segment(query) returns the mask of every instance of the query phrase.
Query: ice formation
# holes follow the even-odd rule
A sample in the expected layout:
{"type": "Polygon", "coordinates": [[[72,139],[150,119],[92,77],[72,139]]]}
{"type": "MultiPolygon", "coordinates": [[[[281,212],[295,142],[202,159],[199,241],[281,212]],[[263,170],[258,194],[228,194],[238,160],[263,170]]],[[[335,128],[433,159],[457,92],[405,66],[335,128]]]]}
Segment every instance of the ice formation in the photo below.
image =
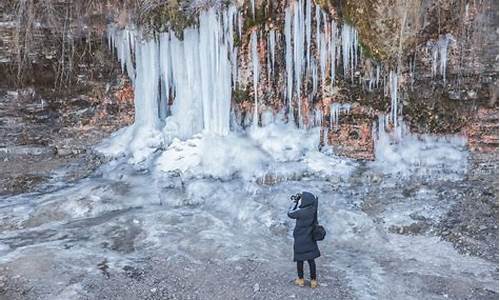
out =
{"type": "Polygon", "coordinates": [[[377,89],[379,87],[380,73],[380,65],[377,64],[376,69],[376,85],[377,89]]]}
{"type": "Polygon", "coordinates": [[[344,77],[348,78],[347,77],[350,71],[352,81],[353,79],[354,73],[357,63],[358,44],[357,37],[357,31],[351,26],[345,23],[342,27],[342,43],[343,65],[344,77]]]}
{"type": "MultiPolygon", "coordinates": [[[[303,4],[303,0],[298,0],[293,7],[293,39],[294,43],[293,52],[293,64],[295,84],[295,90],[297,101],[298,108],[301,108],[302,96],[301,90],[302,80],[304,65],[304,25],[303,4]]],[[[302,109],[298,109],[298,119],[299,127],[302,127],[302,109]]],[[[305,0],[308,1],[312,0],[305,0]]]]}
{"type": "Polygon", "coordinates": [[[331,81],[333,86],[336,75],[337,54],[338,53],[337,46],[337,42],[339,38],[338,35],[338,29],[336,21],[332,21],[331,24],[331,37],[330,52],[331,58],[330,56],[331,68],[331,81]]]}
{"type": "MultiPolygon", "coordinates": [[[[368,72],[369,72],[368,83],[368,91],[373,91],[373,89],[376,85],[377,81],[377,77],[375,73],[375,71],[372,66],[372,68],[370,68],[368,72]]],[[[378,68],[378,66],[376,67],[378,68]]],[[[378,71],[378,69],[376,70],[378,71]]]]}
{"type": "Polygon", "coordinates": [[[395,128],[397,128],[398,124],[398,106],[399,102],[398,93],[398,75],[395,71],[391,71],[389,75],[389,86],[390,90],[391,106],[391,121],[395,128]]]}
{"type": "MultiPolygon", "coordinates": [[[[336,22],[330,19],[319,5],[315,5],[314,20],[312,10],[313,0],[297,0],[292,2],[285,12],[285,24],[284,28],[285,42],[286,94],[286,98],[291,111],[293,100],[300,108],[303,97],[311,99],[320,91],[319,86],[325,88],[329,78],[332,86],[335,80],[338,58],[342,54],[342,60],[344,71],[344,77],[354,79],[354,72],[357,66],[359,49],[357,32],[355,28],[347,24],[342,24],[340,32],[336,22]],[[308,94],[303,88],[304,82],[312,82],[313,90],[308,94]],[[315,31],[313,36],[313,19],[315,23],[315,31]],[[312,48],[316,49],[315,54],[312,48]]],[[[302,113],[300,109],[298,113],[299,119],[299,126],[303,126],[302,113]]]]}
{"type": "Polygon", "coordinates": [[[437,74],[438,66],[439,63],[439,72],[443,79],[443,82],[446,82],[446,74],[448,54],[448,49],[450,42],[452,43],[456,41],[451,34],[447,34],[441,36],[438,41],[430,44],[432,59],[432,75],[434,78],[437,74]]]}
{"type": "Polygon", "coordinates": [[[160,69],[159,56],[159,48],[154,40],[150,40],[148,41],[140,41],[136,48],[136,60],[137,72],[134,103],[135,105],[135,126],[158,129],[160,124],[157,99],[159,98],[158,91],[159,93],[158,81],[160,69]]]}
{"type": "Polygon", "coordinates": [[[467,165],[467,153],[465,149],[466,138],[455,135],[446,136],[420,135],[410,133],[404,122],[401,123],[397,130],[388,130],[388,120],[386,116],[380,114],[377,124],[374,124],[375,150],[376,161],[370,163],[371,166],[385,173],[403,176],[417,175],[424,176],[434,173],[444,172],[454,174],[462,174],[466,171],[467,165]]]}
{"type": "Polygon", "coordinates": [[[187,28],[183,31],[183,40],[179,40],[172,32],[162,33],[158,39],[146,39],[140,36],[140,32],[133,35],[126,30],[111,30],[109,37],[117,51],[119,61],[124,61],[128,71],[127,57],[132,53],[132,47],[124,47],[124,45],[135,45],[136,62],[137,66],[135,90],[136,120],[131,127],[116,133],[115,137],[100,147],[101,151],[113,154],[132,154],[135,161],[144,159],[152,150],[162,144],[167,143],[176,137],[186,139],[203,130],[220,135],[229,134],[232,86],[235,74],[232,62],[236,62],[235,52],[233,48],[233,25],[236,21],[236,9],[231,8],[219,14],[212,8],[200,14],[199,21],[200,26],[187,28]],[[146,137],[154,131],[155,143],[135,133],[139,131],[147,132],[146,137]],[[169,110],[166,106],[170,97],[174,98],[173,105],[169,110]],[[164,124],[161,135],[156,132],[164,124]],[[134,42],[129,41],[131,36],[135,37],[134,42]],[[164,119],[168,110],[171,114],[164,119]],[[161,92],[158,84],[161,80],[161,92]]]}
{"type": "Polygon", "coordinates": [[[135,79],[135,69],[132,61],[132,57],[135,51],[136,31],[132,28],[127,27],[122,30],[118,30],[115,26],[109,24],[107,31],[108,44],[113,52],[116,48],[116,52],[117,58],[120,63],[122,72],[126,71],[128,76],[133,83],[135,79]]]}
{"type": "Polygon", "coordinates": [[[306,1],[305,20],[306,42],[306,72],[307,74],[309,70],[311,65],[311,49],[312,27],[312,2],[310,1],[306,1]]]}
{"type": "Polygon", "coordinates": [[[258,126],[258,111],[259,107],[258,98],[258,94],[259,74],[260,70],[259,55],[257,47],[257,33],[253,30],[251,37],[251,51],[252,55],[253,77],[254,99],[254,113],[253,124],[254,126],[258,126]]]}
{"type": "MultiPolygon", "coordinates": [[[[149,161],[160,172],[180,172],[188,176],[209,176],[228,179],[236,175],[248,178],[267,176],[271,171],[276,176],[293,176],[292,172],[318,172],[323,175],[336,173],[318,166],[341,165],[343,174],[349,173],[353,165],[319,151],[321,131],[325,144],[328,139],[328,128],[324,128],[323,108],[312,100],[329,86],[334,85],[337,67],[342,63],[344,78],[353,81],[360,54],[357,31],[348,24],[339,25],[311,0],[295,0],[286,8],[283,32],[284,48],[276,46],[280,39],[280,30],[273,28],[266,33],[252,30],[248,46],[251,59],[249,72],[254,94],[253,114],[243,114],[231,105],[232,95],[240,77],[238,53],[234,35],[242,36],[242,17],[234,5],[220,12],[212,8],[200,13],[198,25],[183,29],[181,40],[171,31],[163,32],[152,38],[143,36],[140,30],[128,27],[121,30],[111,25],[108,29],[108,41],[122,67],[134,83],[136,116],[134,124],[117,132],[108,140],[98,147],[100,151],[113,156],[125,155],[133,162],[149,161]],[[276,61],[276,51],[284,51],[284,93],[286,108],[277,114],[259,102],[259,81],[262,74],[260,58],[264,56],[268,78],[274,78],[280,66],[276,61]],[[260,53],[260,45],[267,45],[267,54],[260,53]]],[[[376,143],[377,162],[396,162],[401,165],[436,164],[421,154],[429,155],[427,149],[431,148],[448,155],[447,162],[462,159],[463,153],[459,150],[460,140],[449,143],[421,136],[416,137],[407,133],[403,122],[398,120],[401,110],[398,92],[399,76],[397,71],[392,71],[385,77],[382,73],[382,66],[375,64],[367,76],[369,91],[383,83],[385,94],[391,98],[391,111],[387,117],[381,118],[376,143]]],[[[329,129],[336,129],[341,114],[350,113],[350,104],[332,103],[329,108],[329,129]]],[[[446,36],[435,48],[440,59],[440,71],[445,79],[447,49],[450,38],[446,36]]]]}
{"type": "Polygon", "coordinates": [[[250,3],[251,1],[251,5],[252,15],[255,20],[255,0],[251,0],[250,3]]]}
{"type": "Polygon", "coordinates": [[[268,77],[271,78],[274,74],[275,63],[276,53],[275,55],[276,47],[276,42],[277,38],[276,36],[276,32],[273,28],[269,33],[268,42],[268,77]]]}
{"type": "Polygon", "coordinates": [[[250,127],[244,135],[233,133],[223,137],[218,135],[206,134],[197,134],[186,140],[175,139],[155,161],[155,171],[164,173],[173,172],[181,172],[184,178],[210,177],[228,180],[236,176],[249,180],[253,180],[269,176],[284,178],[295,177],[305,172],[314,173],[318,176],[348,176],[353,170],[355,163],[348,159],[342,159],[322,153],[317,149],[320,142],[320,128],[300,129],[278,120],[261,127],[250,127]]]}
{"type": "Polygon", "coordinates": [[[293,69],[292,46],[292,38],[291,27],[292,29],[291,18],[292,10],[289,6],[285,12],[284,34],[285,36],[285,56],[286,78],[286,98],[288,105],[289,114],[293,116],[292,110],[293,86],[293,69]]]}
{"type": "Polygon", "coordinates": [[[319,108],[315,108],[313,112],[313,126],[322,126],[323,120],[323,113],[321,109],[319,108]]]}
{"type": "Polygon", "coordinates": [[[345,103],[344,104],[338,103],[334,103],[330,105],[330,128],[336,128],[338,125],[339,118],[341,113],[349,113],[351,108],[351,104],[345,103]]]}
{"type": "MultiPolygon", "coordinates": [[[[130,32],[111,28],[108,33],[109,42],[119,54],[118,58],[127,68],[127,55],[135,53],[135,88],[136,122],[131,126],[121,130],[99,147],[101,151],[115,156],[123,154],[129,156],[132,162],[144,161],[160,148],[165,149],[154,159],[157,172],[179,171],[185,174],[197,174],[225,178],[238,174],[246,178],[255,178],[273,170],[281,169],[277,175],[286,177],[289,171],[309,172],[312,165],[317,169],[321,159],[334,161],[318,151],[320,128],[298,129],[293,121],[286,124],[287,118],[283,115],[274,116],[270,110],[263,110],[261,117],[261,126],[258,125],[259,113],[258,89],[260,73],[259,37],[256,31],[252,32],[249,45],[255,102],[252,125],[246,132],[230,131],[230,123],[235,127],[239,126],[230,120],[232,89],[237,81],[238,48],[234,46],[234,25],[240,26],[239,14],[233,6],[226,11],[218,13],[212,8],[200,14],[198,26],[185,28],[182,41],[172,32],[162,32],[156,39],[142,37],[140,31],[130,32]],[[295,164],[295,168],[279,167],[275,164],[295,164]]],[[[289,7],[285,35],[287,51],[289,55],[290,98],[294,92],[300,104],[301,85],[293,82],[300,82],[304,75],[306,60],[302,58],[305,54],[304,16],[301,6],[296,5],[293,11],[289,7]]],[[[276,32],[272,31],[269,36],[268,72],[274,72],[276,32]]],[[[312,126],[319,126],[323,117],[320,110],[316,110],[312,126]]],[[[329,45],[324,32],[324,44],[329,45]]]]}

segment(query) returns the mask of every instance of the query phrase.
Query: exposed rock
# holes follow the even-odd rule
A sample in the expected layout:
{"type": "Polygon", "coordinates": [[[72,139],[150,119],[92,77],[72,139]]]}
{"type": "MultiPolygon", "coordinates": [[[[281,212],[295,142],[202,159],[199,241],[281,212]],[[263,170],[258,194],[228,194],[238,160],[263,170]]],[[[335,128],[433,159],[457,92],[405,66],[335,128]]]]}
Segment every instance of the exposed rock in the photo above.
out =
{"type": "Polygon", "coordinates": [[[475,115],[472,116],[469,120],[464,130],[468,140],[468,146],[471,151],[484,152],[498,152],[498,137],[499,133],[498,129],[498,109],[494,109],[480,108],[475,115]]]}
{"type": "Polygon", "coordinates": [[[118,128],[128,125],[133,121],[133,102],[131,98],[129,82],[121,80],[117,80],[106,88],[104,84],[97,82],[87,82],[86,94],[78,94],[83,91],[72,91],[73,95],[66,96],[58,94],[52,95],[42,87],[34,87],[0,92],[0,167],[3,171],[0,175],[0,194],[12,194],[31,191],[35,189],[42,183],[49,181],[55,175],[55,171],[65,166],[66,178],[72,180],[86,176],[99,165],[100,161],[90,149],[93,145],[118,128]],[[69,168],[68,164],[78,164],[69,168]]]}
{"type": "Polygon", "coordinates": [[[334,152],[339,155],[359,159],[365,159],[370,160],[374,159],[374,138],[372,135],[375,118],[362,107],[355,106],[347,116],[341,116],[339,119],[339,124],[336,126],[331,126],[328,131],[328,143],[333,146],[334,152]]]}

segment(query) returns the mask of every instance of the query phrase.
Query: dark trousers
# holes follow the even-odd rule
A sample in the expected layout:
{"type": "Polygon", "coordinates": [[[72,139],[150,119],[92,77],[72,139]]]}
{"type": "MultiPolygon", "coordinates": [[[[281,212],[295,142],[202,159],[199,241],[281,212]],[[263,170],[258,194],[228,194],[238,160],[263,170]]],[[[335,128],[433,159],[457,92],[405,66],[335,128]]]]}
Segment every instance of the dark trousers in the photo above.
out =
{"type": "MultiPolygon", "coordinates": [[[[316,265],[314,259],[310,259],[312,260],[307,260],[309,265],[310,272],[310,276],[311,280],[315,280],[316,278],[316,265]]],[[[297,261],[297,271],[299,279],[304,277],[304,261],[297,261]]]]}

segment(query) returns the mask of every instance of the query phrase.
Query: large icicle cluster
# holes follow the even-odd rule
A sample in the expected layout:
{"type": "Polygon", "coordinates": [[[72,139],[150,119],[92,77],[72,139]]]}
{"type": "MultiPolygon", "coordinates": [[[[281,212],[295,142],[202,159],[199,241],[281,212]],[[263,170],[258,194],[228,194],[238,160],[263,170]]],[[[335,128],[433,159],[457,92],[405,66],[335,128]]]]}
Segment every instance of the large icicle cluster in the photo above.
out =
{"type": "MultiPolygon", "coordinates": [[[[351,104],[314,101],[334,86],[337,73],[353,83],[361,56],[357,30],[348,24],[339,24],[311,0],[293,0],[285,10],[284,29],[272,28],[266,32],[253,28],[248,40],[249,65],[246,73],[239,74],[239,48],[235,46],[235,33],[242,40],[243,21],[236,7],[231,6],[222,11],[211,9],[200,13],[198,25],[183,29],[181,40],[174,32],[165,32],[147,37],[133,27],[118,29],[112,26],[108,27],[108,43],[121,64],[122,72],[126,71],[135,87],[135,124],[121,130],[100,147],[101,151],[115,156],[122,154],[129,155],[133,162],[144,160],[159,148],[164,150],[156,162],[158,169],[165,172],[188,169],[218,177],[229,177],[238,172],[252,176],[264,166],[275,168],[274,162],[297,162],[312,154],[320,161],[326,159],[318,152],[321,128],[325,146],[328,139],[328,130],[337,130],[341,114],[350,113],[351,104]],[[259,93],[261,79],[267,77],[271,84],[281,73],[285,81],[284,89],[274,92],[284,94],[285,107],[276,116],[270,107],[266,108],[259,93]],[[231,108],[232,95],[242,78],[250,78],[254,99],[253,113],[245,115],[242,123],[237,107],[231,108]],[[241,134],[239,123],[252,124],[245,134],[241,134]],[[277,61],[279,57],[284,57],[284,69],[277,61]],[[325,126],[325,118],[331,127],[325,126]],[[239,129],[231,133],[231,127],[239,129]],[[264,48],[268,53],[260,53],[264,48]]],[[[402,166],[409,158],[397,143],[406,144],[418,155],[425,152],[427,145],[405,131],[405,123],[399,120],[402,109],[399,93],[400,71],[391,71],[371,61],[360,83],[370,91],[383,85],[384,95],[391,98],[390,114],[381,117],[376,136],[376,156],[383,161],[398,161],[402,166]]],[[[432,46],[433,56],[433,75],[437,73],[438,59],[441,74],[445,80],[448,43],[453,39],[445,36],[432,46]]],[[[460,157],[459,153],[449,149],[459,147],[462,141],[439,142],[441,152],[460,157]]],[[[411,163],[416,165],[420,161],[430,162],[424,158],[417,158],[411,163]]],[[[252,0],[252,15],[256,6],[252,0]]]]}
{"type": "MultiPolygon", "coordinates": [[[[234,27],[237,22],[235,7],[230,7],[220,14],[213,8],[201,13],[199,19],[199,26],[187,28],[183,31],[183,40],[178,39],[173,32],[164,32],[157,38],[144,38],[139,31],[126,29],[120,30],[110,27],[108,31],[109,44],[116,50],[118,58],[122,65],[122,69],[126,69],[130,78],[134,81],[136,117],[135,123],[127,130],[119,133],[118,146],[112,147],[111,152],[130,152],[147,154],[147,149],[158,144],[153,145],[136,133],[146,128],[150,132],[162,130],[161,136],[154,134],[161,143],[167,143],[175,137],[185,139],[202,130],[221,135],[229,134],[232,88],[237,76],[237,50],[234,46],[234,27]],[[131,58],[135,54],[135,68],[131,58]],[[130,144],[136,144],[135,148],[130,150],[130,144]]],[[[140,154],[138,159],[143,158],[140,154]]]]}
{"type": "Polygon", "coordinates": [[[188,138],[193,134],[204,129],[225,136],[229,131],[229,122],[233,73],[232,62],[233,58],[233,27],[236,9],[231,8],[220,17],[213,8],[200,15],[199,28],[189,28],[184,30],[182,42],[172,32],[163,34],[160,40],[161,56],[164,63],[161,67],[163,74],[170,74],[164,76],[165,89],[173,91],[175,99],[173,103],[171,117],[167,118],[167,127],[172,123],[176,126],[174,135],[178,134],[181,138],[188,138]]]}
{"type": "MultiPolygon", "coordinates": [[[[334,86],[339,59],[342,54],[342,62],[345,78],[349,77],[353,80],[360,53],[358,45],[358,37],[357,32],[352,26],[345,24],[340,26],[321,9],[319,5],[315,5],[314,18],[313,17],[313,0],[295,0],[285,11],[285,26],[284,30],[285,40],[285,46],[286,84],[285,95],[290,111],[294,103],[301,108],[303,99],[311,100],[324,88],[328,85],[334,86]],[[308,83],[312,84],[312,92],[308,92],[308,83]],[[315,23],[315,30],[313,24],[313,19],[315,23]]],[[[298,108],[299,126],[303,126],[302,110],[298,108]]]]}

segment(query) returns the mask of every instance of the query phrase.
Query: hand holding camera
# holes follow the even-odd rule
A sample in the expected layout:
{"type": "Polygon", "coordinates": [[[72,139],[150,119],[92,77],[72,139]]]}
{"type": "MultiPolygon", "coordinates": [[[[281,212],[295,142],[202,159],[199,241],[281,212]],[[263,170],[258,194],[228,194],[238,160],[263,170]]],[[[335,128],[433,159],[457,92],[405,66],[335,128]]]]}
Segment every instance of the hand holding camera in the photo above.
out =
{"type": "Polygon", "coordinates": [[[298,202],[301,198],[301,193],[297,193],[297,194],[291,196],[290,198],[293,202],[298,203],[298,202]]]}

